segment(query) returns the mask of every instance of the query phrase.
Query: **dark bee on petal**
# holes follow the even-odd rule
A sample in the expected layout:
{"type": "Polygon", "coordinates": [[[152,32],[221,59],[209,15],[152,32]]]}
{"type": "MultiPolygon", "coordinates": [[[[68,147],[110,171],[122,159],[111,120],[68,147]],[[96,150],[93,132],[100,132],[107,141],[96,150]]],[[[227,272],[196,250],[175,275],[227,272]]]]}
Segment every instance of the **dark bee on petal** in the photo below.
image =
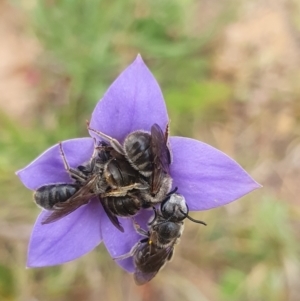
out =
{"type": "Polygon", "coordinates": [[[135,215],[142,207],[142,199],[139,191],[149,190],[149,185],[142,175],[132,167],[123,155],[118,154],[105,165],[103,176],[109,188],[103,193],[100,194],[101,203],[106,213],[111,221],[119,230],[124,231],[118,220],[117,216],[126,217],[135,215]]]}
{"type": "Polygon", "coordinates": [[[88,129],[94,132],[102,138],[109,142],[111,146],[117,152],[125,157],[134,169],[140,173],[145,178],[149,184],[149,190],[140,190],[141,197],[143,200],[143,207],[145,208],[150,207],[162,201],[171,189],[172,181],[169,172],[169,166],[171,163],[171,156],[168,144],[168,126],[165,133],[162,130],[156,123],[151,128],[151,132],[136,131],[129,134],[124,141],[123,146],[115,139],[99,131],[89,128],[88,129]]]}
{"type": "Polygon", "coordinates": [[[174,246],[178,243],[183,231],[184,225],[184,219],[187,218],[194,222],[206,225],[204,222],[193,219],[188,214],[189,210],[184,197],[175,191],[169,193],[165,199],[161,204],[159,209],[154,208],[155,215],[152,221],[148,222],[148,231],[141,229],[139,225],[134,222],[134,225],[138,233],[146,237],[136,244],[129,253],[114,259],[121,260],[132,256],[135,267],[134,277],[136,284],[141,285],[150,281],[167,262],[171,260],[174,253],[174,246]]]}
{"type": "Polygon", "coordinates": [[[74,183],[59,183],[44,185],[37,189],[34,194],[34,199],[37,204],[43,208],[52,211],[49,215],[43,222],[44,224],[53,222],[71,213],[81,206],[87,204],[91,198],[105,192],[107,188],[107,183],[104,181],[102,176],[104,168],[105,162],[109,156],[110,147],[108,150],[104,144],[95,149],[95,153],[90,161],[75,168],[71,168],[68,164],[63,149],[62,145],[60,142],[59,147],[62,159],[66,170],[70,176],[74,183]]]}

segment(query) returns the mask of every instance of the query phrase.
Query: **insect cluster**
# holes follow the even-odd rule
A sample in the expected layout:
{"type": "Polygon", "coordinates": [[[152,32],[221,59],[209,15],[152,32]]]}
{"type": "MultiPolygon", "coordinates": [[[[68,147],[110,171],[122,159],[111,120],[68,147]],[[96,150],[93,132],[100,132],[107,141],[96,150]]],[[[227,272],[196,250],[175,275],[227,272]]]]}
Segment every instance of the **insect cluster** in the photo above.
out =
{"type": "Polygon", "coordinates": [[[50,223],[64,217],[90,201],[91,198],[98,198],[110,220],[120,231],[125,232],[117,217],[131,217],[136,231],[143,236],[130,252],[114,259],[121,260],[132,256],[135,266],[134,278],[136,283],[140,285],[150,281],[172,256],[174,252],[174,248],[182,233],[184,225],[184,219],[187,218],[197,223],[206,224],[201,221],[194,220],[188,214],[189,210],[184,197],[177,192],[177,188],[171,191],[172,181],[169,171],[171,156],[168,144],[168,128],[164,131],[155,123],[150,132],[136,131],[129,134],[125,139],[123,145],[113,138],[94,129],[88,128],[101,138],[101,142],[95,145],[94,152],[90,160],[75,168],[71,168],[68,164],[61,143],[60,148],[61,155],[65,168],[74,183],[56,183],[43,186],[38,188],[34,195],[35,202],[43,208],[49,210],[49,214],[42,223],[50,223]],[[148,229],[143,229],[135,222],[134,217],[142,209],[149,209],[154,211],[154,215],[148,223],[148,229]]]}

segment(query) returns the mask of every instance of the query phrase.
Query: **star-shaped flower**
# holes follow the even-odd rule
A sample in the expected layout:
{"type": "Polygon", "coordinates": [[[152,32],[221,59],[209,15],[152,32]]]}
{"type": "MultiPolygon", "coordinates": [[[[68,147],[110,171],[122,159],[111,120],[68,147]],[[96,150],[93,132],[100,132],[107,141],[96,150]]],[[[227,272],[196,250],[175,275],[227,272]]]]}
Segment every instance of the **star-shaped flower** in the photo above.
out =
{"type": "MultiPolygon", "coordinates": [[[[43,210],[36,221],[29,244],[27,267],[37,267],[57,265],[78,258],[95,248],[102,240],[113,259],[128,252],[142,237],[135,231],[131,218],[119,218],[126,232],[120,232],[110,221],[106,215],[98,199],[94,198],[88,203],[67,216],[51,224],[41,224],[48,212],[43,210]]],[[[169,141],[172,154],[173,161],[170,167],[170,173],[173,180],[173,187],[178,187],[178,191],[184,196],[191,211],[206,210],[227,204],[260,187],[235,161],[220,151],[204,143],[193,139],[181,137],[170,137],[169,141]]],[[[128,134],[137,130],[150,131],[152,125],[156,123],[164,130],[169,122],[166,107],[160,87],[139,55],[134,62],[116,79],[96,106],[91,118],[90,127],[117,139],[121,143],[128,134]]],[[[27,188],[34,190],[44,185],[56,183],[73,183],[64,166],[59,149],[58,143],[46,151],[17,174],[27,188]]],[[[69,165],[74,168],[89,160],[93,154],[94,146],[94,139],[89,137],[67,140],[62,143],[63,149],[69,165]]],[[[140,225],[146,229],[148,220],[153,212],[148,210],[143,210],[135,219],[140,225]]],[[[120,266],[130,272],[134,272],[133,258],[117,261],[120,266]]],[[[92,131],[91,136],[99,140],[92,131]]]]}

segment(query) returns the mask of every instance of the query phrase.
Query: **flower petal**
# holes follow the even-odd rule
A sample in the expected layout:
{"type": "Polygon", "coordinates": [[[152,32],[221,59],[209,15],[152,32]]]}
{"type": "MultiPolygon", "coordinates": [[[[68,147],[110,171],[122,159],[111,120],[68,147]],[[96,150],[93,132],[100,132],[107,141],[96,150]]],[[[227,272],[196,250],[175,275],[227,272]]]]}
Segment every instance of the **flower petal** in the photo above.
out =
{"type": "MultiPolygon", "coordinates": [[[[30,189],[35,190],[43,185],[53,183],[71,183],[72,181],[65,168],[63,163],[58,144],[48,149],[36,159],[27,166],[16,173],[25,186],[30,189]]],[[[70,167],[75,167],[89,160],[93,154],[94,146],[94,142],[92,138],[79,138],[77,139],[73,139],[62,142],[63,150],[70,167]]]]}
{"type": "Polygon", "coordinates": [[[102,209],[99,200],[94,199],[89,203],[81,207],[69,215],[53,223],[41,225],[41,223],[50,212],[42,211],[35,224],[31,237],[29,245],[27,267],[37,267],[57,265],[73,260],[85,254],[95,248],[102,241],[100,226],[100,218],[102,209]]]}
{"type": "MultiPolygon", "coordinates": [[[[137,233],[133,226],[133,222],[131,218],[119,218],[121,224],[124,229],[124,234],[120,231],[114,226],[112,224],[105,213],[103,212],[101,219],[101,229],[102,233],[103,241],[106,247],[112,258],[115,258],[122,255],[129,253],[132,248],[140,240],[144,237],[137,233]]],[[[151,215],[153,215],[153,211],[149,210],[142,210],[138,215],[134,217],[135,221],[142,227],[140,228],[147,230],[147,223],[151,215]]],[[[122,260],[115,260],[120,266],[128,272],[133,273],[135,268],[133,262],[132,257],[122,260]]]]}
{"type": "Polygon", "coordinates": [[[256,182],[232,159],[225,154],[209,145],[193,139],[178,137],[171,137],[170,142],[173,155],[173,162],[170,169],[171,176],[173,177],[173,186],[178,187],[178,191],[185,197],[190,210],[205,210],[224,205],[237,199],[261,186],[256,182]]]}
{"type": "MultiPolygon", "coordinates": [[[[143,61],[139,54],[134,62],[122,72],[109,88],[102,99],[97,105],[92,115],[90,123],[90,127],[100,131],[120,141],[121,141],[130,133],[136,130],[141,130],[150,131],[151,126],[156,123],[164,130],[168,122],[168,117],[166,107],[161,90],[157,82],[143,61]]],[[[100,139],[92,132],[90,132],[91,136],[100,139]]]]}

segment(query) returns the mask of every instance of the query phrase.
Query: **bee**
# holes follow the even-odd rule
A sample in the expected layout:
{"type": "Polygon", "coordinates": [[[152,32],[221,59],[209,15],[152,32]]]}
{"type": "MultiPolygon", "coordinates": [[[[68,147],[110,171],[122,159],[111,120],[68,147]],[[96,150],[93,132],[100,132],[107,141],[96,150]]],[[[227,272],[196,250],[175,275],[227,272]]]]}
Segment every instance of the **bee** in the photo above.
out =
{"type": "Polygon", "coordinates": [[[106,213],[111,221],[119,230],[124,231],[118,220],[118,216],[126,217],[135,215],[143,206],[142,199],[139,192],[149,190],[149,185],[144,177],[136,170],[132,167],[123,155],[116,153],[113,158],[105,166],[103,176],[109,188],[107,191],[99,195],[100,197],[101,203],[106,213]]]}
{"type": "Polygon", "coordinates": [[[159,209],[154,208],[154,219],[148,223],[148,231],[144,230],[134,221],[134,227],[138,233],[146,237],[138,242],[131,250],[130,252],[114,259],[121,260],[132,256],[135,266],[134,279],[137,285],[142,285],[150,281],[166,263],[172,259],[174,252],[174,246],[178,243],[183,231],[184,225],[184,219],[187,218],[196,223],[207,225],[203,221],[199,221],[192,218],[188,215],[189,210],[184,197],[176,192],[177,189],[169,193],[165,199],[161,204],[159,209]]]}
{"type": "Polygon", "coordinates": [[[161,128],[157,124],[153,124],[150,132],[138,131],[134,131],[127,136],[124,141],[123,146],[115,139],[103,133],[93,129],[88,126],[88,129],[110,143],[111,147],[117,152],[125,157],[133,168],[139,172],[146,179],[149,184],[149,189],[147,190],[140,191],[140,195],[143,201],[143,207],[145,208],[150,207],[161,202],[166,196],[170,190],[172,185],[172,179],[169,173],[169,167],[171,163],[171,156],[168,144],[168,126],[164,134],[161,128]]]}
{"type": "Polygon", "coordinates": [[[148,189],[149,185],[135,169],[134,170],[124,157],[116,152],[113,148],[101,142],[100,146],[95,147],[95,151],[90,161],[73,169],[68,165],[61,142],[59,146],[62,159],[66,170],[75,183],[60,183],[45,185],[37,189],[34,195],[35,202],[44,209],[51,210],[51,212],[42,223],[45,224],[53,222],[69,214],[89,202],[91,198],[97,197],[101,203],[106,213],[111,221],[120,231],[124,231],[118,220],[116,215],[123,216],[128,216],[136,214],[141,207],[140,197],[134,196],[141,189],[148,189]]]}
{"type": "Polygon", "coordinates": [[[74,183],[59,183],[44,185],[37,189],[34,194],[34,200],[36,204],[47,210],[54,210],[42,223],[44,224],[53,222],[69,214],[81,206],[88,203],[92,197],[103,192],[107,189],[107,185],[102,176],[105,162],[110,158],[109,151],[104,145],[99,146],[90,161],[75,168],[71,168],[68,164],[63,150],[62,143],[59,143],[59,149],[66,170],[70,176],[74,183]]]}

